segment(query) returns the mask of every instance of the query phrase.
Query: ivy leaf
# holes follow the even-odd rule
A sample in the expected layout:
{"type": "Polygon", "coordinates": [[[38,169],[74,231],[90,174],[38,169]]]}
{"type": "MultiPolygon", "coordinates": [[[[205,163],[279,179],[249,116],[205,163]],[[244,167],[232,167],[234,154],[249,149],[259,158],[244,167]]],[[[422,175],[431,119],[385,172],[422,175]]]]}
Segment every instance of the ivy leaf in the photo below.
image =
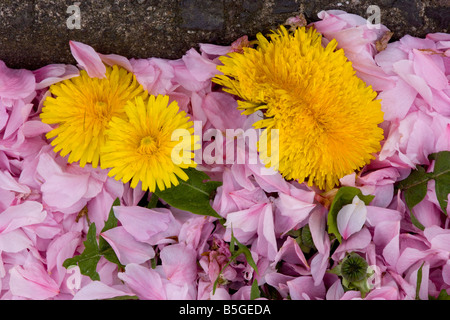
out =
{"type": "Polygon", "coordinates": [[[337,225],[337,216],[340,210],[344,205],[351,204],[354,197],[356,196],[363,201],[367,206],[373,200],[374,196],[372,195],[363,195],[360,189],[353,187],[341,187],[336,194],[331,205],[329,210],[327,222],[328,228],[328,232],[335,235],[339,242],[342,242],[342,237],[339,232],[337,225]]]}
{"type": "MultiPolygon", "coordinates": [[[[103,237],[99,236],[99,241],[97,242],[95,222],[89,226],[88,232],[86,237],[86,241],[83,242],[85,247],[84,251],[79,255],[66,259],[62,265],[66,268],[75,265],[79,266],[81,274],[88,276],[93,280],[101,280],[96,270],[97,265],[101,257],[103,256],[108,260],[118,265],[119,267],[124,268],[118,259],[114,251],[107,241],[103,237]]],[[[115,199],[104,227],[101,232],[106,231],[117,226],[118,221],[116,217],[114,216],[113,207],[120,205],[119,199],[115,199]]]]}
{"type": "Polygon", "coordinates": [[[185,171],[189,178],[187,181],[180,181],[179,185],[166,189],[162,191],[157,188],[155,192],[156,196],[164,200],[171,206],[197,214],[201,215],[212,216],[221,219],[223,218],[210,206],[210,201],[214,196],[217,188],[223,184],[218,181],[205,181],[211,178],[205,173],[192,168],[189,168],[183,171],[185,171]]]}

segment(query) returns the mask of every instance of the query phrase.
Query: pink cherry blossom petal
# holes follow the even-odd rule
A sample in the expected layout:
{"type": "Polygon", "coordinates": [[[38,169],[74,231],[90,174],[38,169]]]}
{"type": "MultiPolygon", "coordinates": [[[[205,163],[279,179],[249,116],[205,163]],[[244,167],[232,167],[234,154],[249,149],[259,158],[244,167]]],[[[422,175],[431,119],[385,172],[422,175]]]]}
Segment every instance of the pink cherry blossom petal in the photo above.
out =
{"type": "Polygon", "coordinates": [[[98,53],[90,46],[80,42],[74,41],[70,41],[70,49],[73,56],[79,64],[87,73],[89,77],[96,78],[106,78],[106,68],[101,59],[98,53]]]}

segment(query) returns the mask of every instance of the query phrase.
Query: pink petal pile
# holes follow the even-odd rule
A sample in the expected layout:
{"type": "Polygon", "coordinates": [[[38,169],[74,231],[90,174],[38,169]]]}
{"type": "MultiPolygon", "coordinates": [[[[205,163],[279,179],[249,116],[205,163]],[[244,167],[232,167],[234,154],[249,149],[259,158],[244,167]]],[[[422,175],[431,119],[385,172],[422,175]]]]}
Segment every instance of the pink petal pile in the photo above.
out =
{"type": "MultiPolygon", "coordinates": [[[[198,168],[222,183],[212,203],[213,208],[227,221],[223,226],[215,218],[196,215],[174,208],[148,209],[137,205],[144,195],[139,186],[133,189],[107,176],[107,171],[68,162],[53,151],[44,134],[52,128],[40,121],[39,114],[50,85],[78,75],[81,68],[93,77],[103,76],[106,65],[117,64],[134,73],[148,93],[169,95],[194,120],[202,121],[203,130],[249,128],[255,119],[241,115],[234,97],[221,91],[210,79],[217,73],[218,57],[233,50],[232,46],[200,44],[200,51],[191,48],[181,59],[129,59],[116,55],[104,55],[79,42],[71,42],[70,47],[78,65],[53,64],[34,71],[10,69],[0,60],[0,299],[106,299],[121,296],[136,296],[141,299],[250,299],[251,285],[255,279],[262,291],[267,290],[277,299],[415,299],[419,268],[422,275],[418,295],[421,300],[438,296],[441,289],[450,292],[450,233],[448,216],[441,212],[435,193],[433,180],[429,182],[427,196],[415,208],[415,216],[426,229],[420,230],[413,225],[401,193],[395,193],[393,184],[407,177],[417,165],[433,165],[428,159],[429,154],[450,149],[450,35],[442,33],[429,34],[423,39],[407,35],[378,49],[383,37],[389,30],[384,26],[374,27],[361,17],[341,11],[322,11],[313,26],[324,35],[324,43],[335,38],[353,65],[358,76],[379,93],[384,113],[385,139],[377,156],[361,173],[343,177],[340,184],[359,188],[363,193],[376,196],[369,206],[354,204],[338,221],[343,238],[341,243],[331,240],[327,230],[327,209],[318,200],[318,191],[303,184],[285,181],[281,175],[261,175],[262,164],[206,164],[198,168]],[[124,269],[102,257],[97,266],[100,282],[81,275],[79,286],[73,286],[72,271],[63,267],[63,261],[83,252],[88,226],[87,218],[79,214],[87,209],[89,221],[95,223],[99,236],[115,198],[120,198],[121,205],[113,209],[119,225],[101,234],[114,250],[124,269]],[[375,284],[366,297],[356,290],[345,290],[338,275],[328,272],[350,252],[359,253],[375,271],[375,284]],[[257,274],[242,255],[227,266],[230,258],[231,226],[235,238],[249,248],[258,269],[257,274]],[[311,255],[303,253],[290,231],[309,225],[315,249],[311,255]],[[363,214],[355,215],[354,210],[362,210],[363,214]],[[213,292],[214,283],[219,276],[217,287],[213,292]]],[[[204,146],[217,142],[204,140],[204,146]]]]}

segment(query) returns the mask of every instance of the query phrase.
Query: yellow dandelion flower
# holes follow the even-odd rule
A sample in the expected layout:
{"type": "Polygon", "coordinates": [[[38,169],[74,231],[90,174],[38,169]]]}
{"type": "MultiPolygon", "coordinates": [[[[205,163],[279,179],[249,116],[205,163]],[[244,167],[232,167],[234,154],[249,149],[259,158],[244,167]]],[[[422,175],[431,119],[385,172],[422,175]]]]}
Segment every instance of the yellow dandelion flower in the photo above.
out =
{"type": "Polygon", "coordinates": [[[80,71],[80,76],[63,81],[50,86],[51,96],[47,97],[43,104],[42,112],[40,116],[44,123],[57,125],[54,129],[47,133],[46,137],[49,139],[54,138],[51,142],[55,152],[59,152],[63,157],[70,153],[68,159],[69,163],[80,161],[80,166],[84,167],[87,163],[91,163],[94,168],[98,165],[100,157],[100,150],[105,142],[105,130],[113,116],[120,117],[124,115],[124,107],[127,101],[139,95],[148,96],[148,94],[138,82],[133,74],[118,66],[111,67],[107,66],[105,78],[90,78],[84,70],[80,71]]]}
{"type": "Polygon", "coordinates": [[[156,186],[161,190],[180,184],[178,178],[185,181],[189,178],[182,169],[197,166],[193,159],[194,155],[192,151],[198,148],[199,137],[194,135],[193,122],[189,120],[184,111],[179,112],[179,108],[176,100],[169,104],[169,96],[158,95],[157,97],[151,96],[146,100],[139,97],[129,101],[125,107],[126,118],[112,117],[110,124],[110,128],[106,130],[107,140],[102,150],[101,163],[101,168],[111,168],[108,175],[126,183],[131,180],[130,186],[134,189],[141,180],[143,190],[155,191],[156,186]],[[179,137],[183,138],[180,143],[179,137]]]}
{"type": "Polygon", "coordinates": [[[268,166],[276,167],[286,179],[307,180],[309,185],[315,185],[322,189],[329,189],[338,184],[340,178],[361,168],[374,158],[373,154],[380,150],[380,142],[383,138],[383,130],[378,126],[383,120],[380,101],[375,99],[378,94],[357,77],[350,61],[346,58],[342,49],[336,50],[337,42],[333,39],[325,48],[322,44],[322,37],[315,29],[302,27],[290,33],[282,26],[267,38],[260,34],[257,35],[257,48],[244,48],[242,53],[231,53],[220,58],[223,64],[217,68],[223,73],[212,80],[223,86],[226,91],[242,98],[238,103],[244,114],[250,114],[262,109],[265,117],[254,124],[255,128],[264,129],[262,136],[271,139],[271,129],[277,129],[279,160],[272,164],[268,155],[272,154],[269,146],[259,145],[261,159],[268,166]]]}

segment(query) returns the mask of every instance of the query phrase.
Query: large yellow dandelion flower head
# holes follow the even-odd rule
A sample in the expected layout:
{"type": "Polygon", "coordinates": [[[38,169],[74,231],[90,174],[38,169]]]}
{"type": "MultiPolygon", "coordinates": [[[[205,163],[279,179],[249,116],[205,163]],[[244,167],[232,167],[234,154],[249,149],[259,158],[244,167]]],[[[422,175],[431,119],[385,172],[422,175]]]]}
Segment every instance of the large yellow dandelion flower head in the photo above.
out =
{"type": "Polygon", "coordinates": [[[188,177],[183,169],[197,166],[193,159],[194,155],[193,151],[199,147],[199,137],[194,134],[193,122],[189,120],[184,111],[180,111],[176,101],[169,103],[169,97],[160,95],[156,97],[152,95],[147,99],[140,97],[128,101],[124,110],[127,117],[112,117],[110,127],[106,130],[107,140],[102,150],[101,168],[111,168],[108,175],[127,184],[131,180],[130,186],[134,188],[142,181],[142,190],[152,192],[157,189],[162,190],[179,184],[179,179],[186,181],[188,177]]]}
{"type": "Polygon", "coordinates": [[[309,185],[315,185],[322,189],[329,189],[338,184],[340,178],[361,168],[369,162],[380,149],[380,142],[383,138],[383,130],[378,126],[383,120],[380,101],[375,99],[378,94],[357,77],[350,61],[346,58],[342,49],[336,51],[337,43],[334,39],[324,47],[322,43],[322,36],[313,28],[299,28],[291,33],[282,26],[267,37],[257,34],[257,48],[244,48],[242,53],[234,52],[220,58],[223,64],[217,68],[223,73],[216,76],[213,81],[223,86],[226,91],[242,98],[238,103],[244,114],[250,114],[262,109],[264,117],[254,124],[255,128],[264,129],[260,138],[265,137],[271,142],[273,129],[277,129],[278,149],[272,151],[269,143],[259,145],[260,157],[264,163],[277,169],[287,179],[295,179],[301,182],[307,180],[309,185]],[[278,151],[277,160],[271,161],[271,153],[278,151]]]}
{"type": "Polygon", "coordinates": [[[106,68],[105,78],[90,78],[85,70],[81,70],[79,76],[54,84],[49,89],[51,94],[44,102],[40,116],[43,122],[56,126],[45,136],[49,139],[55,138],[50,142],[55,152],[59,152],[63,157],[69,154],[68,163],[79,161],[80,166],[83,167],[90,162],[94,168],[98,166],[100,159],[100,150],[105,142],[105,132],[112,117],[123,117],[125,113],[124,108],[127,101],[141,95],[146,98],[148,94],[138,82],[133,74],[123,68],[116,66],[106,68]]]}

